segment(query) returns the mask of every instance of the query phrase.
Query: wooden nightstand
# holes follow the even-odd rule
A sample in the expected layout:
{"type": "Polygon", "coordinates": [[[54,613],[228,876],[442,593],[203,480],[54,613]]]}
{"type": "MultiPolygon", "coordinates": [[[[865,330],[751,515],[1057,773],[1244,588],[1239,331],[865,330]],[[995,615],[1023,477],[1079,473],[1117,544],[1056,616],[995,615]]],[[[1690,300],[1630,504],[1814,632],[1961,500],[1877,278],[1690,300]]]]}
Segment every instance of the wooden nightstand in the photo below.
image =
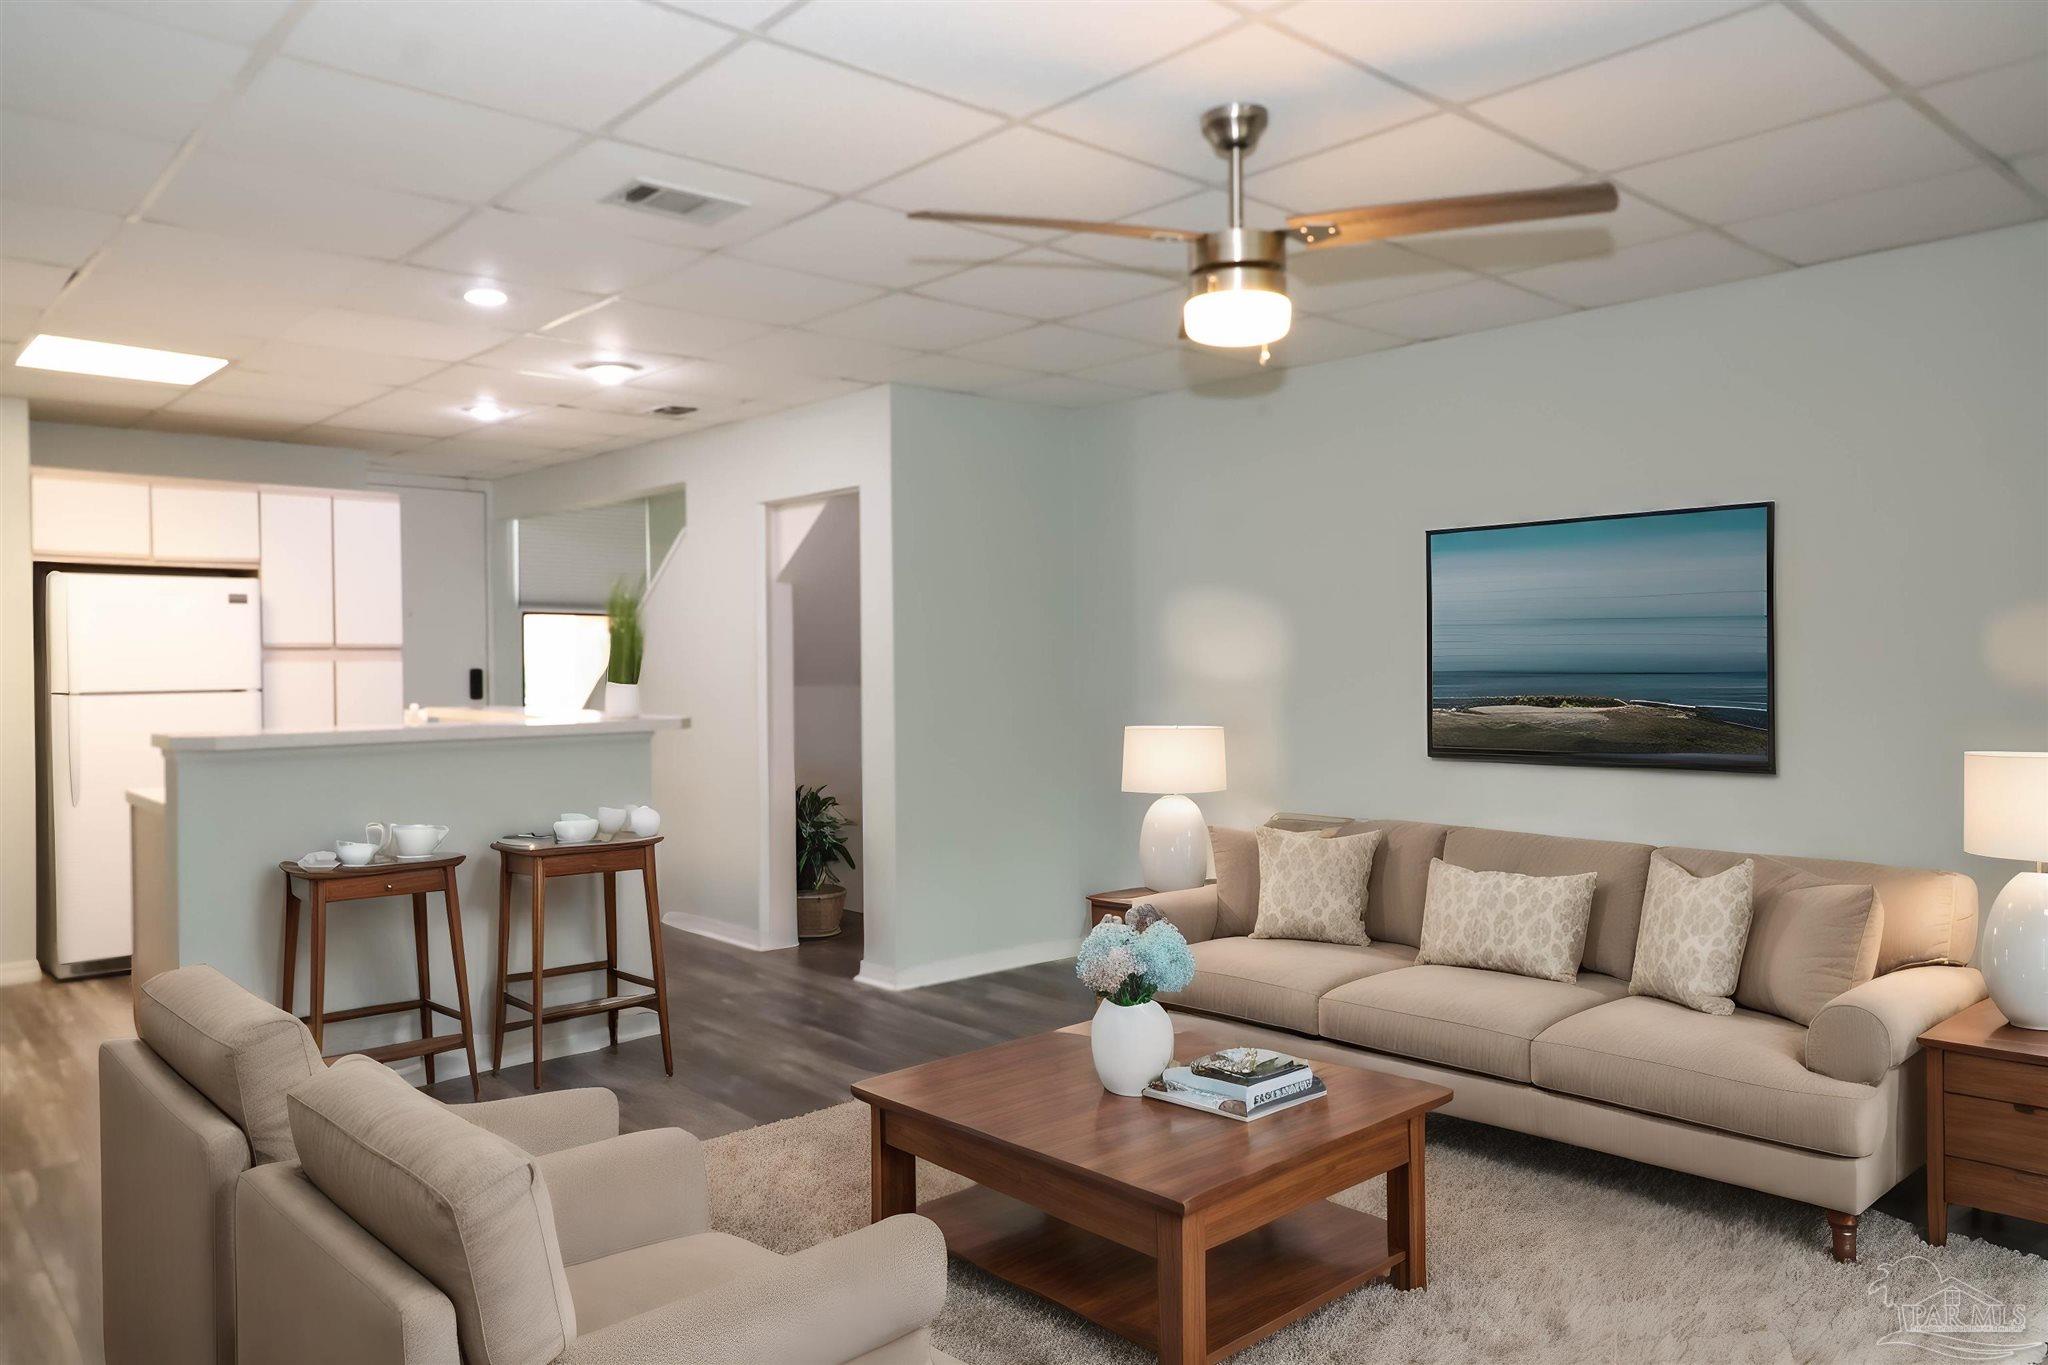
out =
{"type": "Polygon", "coordinates": [[[1927,1242],[1945,1245],[1949,1202],[2048,1223],[2048,1032],[2014,1028],[1988,998],[1934,1027],[1919,1037],[1926,1060],[1927,1178],[1927,1242]]]}
{"type": "Polygon", "coordinates": [[[1089,918],[1087,926],[1091,929],[1109,914],[1121,915],[1137,902],[1154,894],[1151,888],[1142,886],[1090,894],[1087,898],[1089,918]]]}

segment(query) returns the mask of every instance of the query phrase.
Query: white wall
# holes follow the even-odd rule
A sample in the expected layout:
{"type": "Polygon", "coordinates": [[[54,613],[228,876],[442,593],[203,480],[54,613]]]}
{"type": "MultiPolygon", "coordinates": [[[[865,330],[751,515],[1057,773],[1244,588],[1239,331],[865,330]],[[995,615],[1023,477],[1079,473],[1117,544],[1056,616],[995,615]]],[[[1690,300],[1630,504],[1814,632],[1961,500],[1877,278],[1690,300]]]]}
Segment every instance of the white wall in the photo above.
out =
{"type": "Polygon", "coordinates": [[[0,398],[0,986],[36,976],[36,833],[33,632],[29,503],[30,426],[26,401],[18,398],[0,398]]]}
{"type": "Polygon", "coordinates": [[[790,619],[791,744],[794,782],[823,788],[836,799],[844,816],[855,823],[845,837],[854,866],[833,868],[834,879],[846,889],[846,909],[857,912],[864,909],[861,770],[858,497],[842,494],[815,505],[815,516],[784,517],[785,524],[808,524],[794,552],[777,551],[788,559],[777,578],[788,586],[787,609],[790,619]]]}
{"type": "Polygon", "coordinates": [[[401,514],[405,700],[428,706],[481,705],[470,697],[468,675],[472,667],[490,670],[487,552],[487,494],[477,489],[399,486],[401,514]]]}
{"type": "Polygon", "coordinates": [[[856,866],[834,868],[833,876],[847,891],[846,909],[857,913],[864,909],[864,874],[866,856],[861,837],[863,806],[860,761],[861,726],[860,721],[861,690],[858,684],[796,683],[793,690],[793,708],[796,782],[803,785],[823,787],[838,800],[841,813],[856,824],[847,834],[847,846],[856,866]]]}

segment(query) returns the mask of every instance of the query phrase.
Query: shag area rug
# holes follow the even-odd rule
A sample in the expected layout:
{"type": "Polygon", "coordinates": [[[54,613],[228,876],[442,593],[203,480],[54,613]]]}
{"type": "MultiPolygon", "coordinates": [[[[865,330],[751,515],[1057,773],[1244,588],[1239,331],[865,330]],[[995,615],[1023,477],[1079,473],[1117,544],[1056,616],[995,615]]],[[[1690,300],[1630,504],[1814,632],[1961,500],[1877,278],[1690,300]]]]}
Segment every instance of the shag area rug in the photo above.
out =
{"type": "MultiPolygon", "coordinates": [[[[2042,1361],[2048,1327],[2048,1260],[1952,1234],[1946,1248],[1928,1248],[1913,1225],[1874,1211],[1862,1219],[1858,1264],[1837,1265],[1825,1251],[1826,1227],[1818,1209],[1778,1198],[1440,1116],[1429,1121],[1429,1287],[1405,1294],[1379,1282],[1345,1296],[1233,1358],[1244,1365],[1428,1362],[1692,1362],[1729,1363],[2042,1361]],[[1946,1276],[2027,1315],[2017,1334],[1902,1332],[1896,1307],[1944,1292],[1946,1276]],[[1998,1348],[2017,1342],[2034,1343],[2010,1355],[1998,1348]]],[[[786,1254],[865,1224],[870,1197],[867,1107],[851,1102],[707,1143],[714,1226],[786,1254]]],[[[1152,1357],[1078,1317],[953,1259],[946,1307],[934,1330],[937,1346],[969,1365],[1077,1365],[1081,1362],[1145,1362],[1152,1357]]],[[[963,1178],[919,1162],[919,1195],[928,1200],[964,1187],[963,1178]]],[[[1383,1215],[1383,1178],[1338,1195],[1339,1203],[1383,1215]]]]}

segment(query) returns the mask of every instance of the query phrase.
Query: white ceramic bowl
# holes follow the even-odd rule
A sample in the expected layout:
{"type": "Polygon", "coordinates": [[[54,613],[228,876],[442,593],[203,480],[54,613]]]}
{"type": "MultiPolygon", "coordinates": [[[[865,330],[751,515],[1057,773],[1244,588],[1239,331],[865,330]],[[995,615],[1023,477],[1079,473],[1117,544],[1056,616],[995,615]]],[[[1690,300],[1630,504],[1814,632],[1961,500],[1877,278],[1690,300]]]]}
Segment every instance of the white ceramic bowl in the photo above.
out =
{"type": "Polygon", "coordinates": [[[599,828],[599,821],[595,818],[579,814],[565,814],[553,823],[553,831],[558,843],[565,844],[589,842],[595,838],[599,828]]]}
{"type": "Polygon", "coordinates": [[[378,846],[369,842],[340,839],[335,842],[334,850],[340,863],[347,866],[362,866],[368,864],[376,854],[378,846]]]}
{"type": "Polygon", "coordinates": [[[616,808],[600,805],[597,817],[599,833],[606,836],[616,835],[625,826],[629,811],[625,808],[616,808]]]}

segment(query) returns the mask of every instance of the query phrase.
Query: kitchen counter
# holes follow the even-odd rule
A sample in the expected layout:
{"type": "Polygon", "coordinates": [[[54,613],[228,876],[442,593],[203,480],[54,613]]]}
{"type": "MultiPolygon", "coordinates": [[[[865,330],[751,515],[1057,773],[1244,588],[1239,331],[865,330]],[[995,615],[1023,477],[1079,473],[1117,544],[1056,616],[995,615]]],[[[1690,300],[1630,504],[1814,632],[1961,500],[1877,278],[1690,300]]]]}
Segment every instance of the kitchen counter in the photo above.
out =
{"type": "Polygon", "coordinates": [[[234,751],[500,740],[572,735],[643,734],[689,726],[687,718],[671,716],[610,717],[594,711],[549,715],[530,715],[514,710],[448,708],[425,711],[424,719],[396,726],[344,727],[291,731],[273,730],[196,734],[158,734],[152,740],[163,751],[234,751]]]}

